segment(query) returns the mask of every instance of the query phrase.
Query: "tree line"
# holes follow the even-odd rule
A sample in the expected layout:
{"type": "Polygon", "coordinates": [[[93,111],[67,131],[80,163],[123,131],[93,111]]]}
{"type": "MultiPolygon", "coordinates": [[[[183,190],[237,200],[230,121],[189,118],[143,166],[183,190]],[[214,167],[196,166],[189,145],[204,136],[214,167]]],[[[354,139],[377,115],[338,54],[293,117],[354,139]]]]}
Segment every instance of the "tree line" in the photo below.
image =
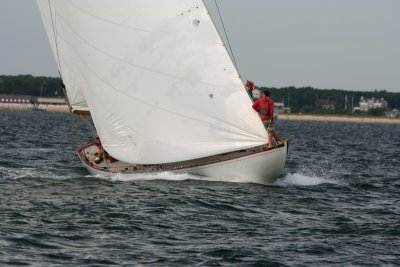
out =
{"type": "Polygon", "coordinates": [[[62,87],[62,83],[60,78],[49,77],[45,77],[41,76],[37,77],[30,75],[22,75],[12,76],[0,75],[0,94],[5,94],[28,95],[33,96],[56,97],[64,97],[64,93],[62,87]]]}
{"type": "MultiPolygon", "coordinates": [[[[285,106],[290,107],[293,113],[329,113],[340,114],[351,113],[352,107],[358,106],[361,97],[370,98],[384,98],[388,103],[390,108],[400,108],[400,93],[389,92],[385,90],[376,91],[350,91],[334,89],[319,89],[311,87],[304,87],[298,88],[291,86],[289,87],[276,88],[272,87],[260,87],[261,90],[269,89],[271,96],[275,102],[283,102],[285,106]],[[316,99],[329,99],[335,101],[335,110],[322,110],[316,108],[316,99]]],[[[0,75],[0,94],[12,94],[38,96],[55,97],[64,97],[62,86],[61,78],[26,75],[8,76],[4,75],[0,75]]]]}

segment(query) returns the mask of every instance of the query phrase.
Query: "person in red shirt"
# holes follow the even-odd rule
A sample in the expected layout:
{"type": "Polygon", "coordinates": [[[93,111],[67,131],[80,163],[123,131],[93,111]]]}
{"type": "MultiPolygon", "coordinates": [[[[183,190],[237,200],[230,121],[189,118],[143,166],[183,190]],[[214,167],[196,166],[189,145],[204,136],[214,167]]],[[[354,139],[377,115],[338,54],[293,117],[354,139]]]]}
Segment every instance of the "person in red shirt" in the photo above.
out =
{"type": "Polygon", "coordinates": [[[253,100],[253,89],[255,89],[255,85],[254,82],[247,80],[246,85],[245,83],[246,90],[252,100],[253,100]]]}
{"type": "Polygon", "coordinates": [[[269,149],[273,147],[273,137],[277,143],[281,145],[284,141],[280,138],[279,134],[275,131],[273,123],[274,123],[274,104],[273,100],[269,97],[269,91],[267,90],[262,92],[262,97],[257,100],[253,105],[253,109],[259,113],[260,118],[262,121],[268,133],[268,143],[267,148],[269,149]]]}

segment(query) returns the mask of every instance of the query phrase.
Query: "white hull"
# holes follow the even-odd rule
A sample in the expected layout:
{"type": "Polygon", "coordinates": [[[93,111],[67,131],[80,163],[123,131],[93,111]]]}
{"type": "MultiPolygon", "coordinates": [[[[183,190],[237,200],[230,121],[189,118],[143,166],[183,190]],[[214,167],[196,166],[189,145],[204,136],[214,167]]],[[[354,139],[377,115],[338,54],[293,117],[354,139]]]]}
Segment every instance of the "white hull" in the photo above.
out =
{"type": "Polygon", "coordinates": [[[257,183],[269,185],[273,184],[282,172],[286,161],[287,149],[287,144],[284,147],[245,157],[208,165],[198,168],[187,169],[186,172],[205,176],[217,181],[251,183],[257,183]]]}
{"type": "Polygon", "coordinates": [[[87,160],[84,159],[81,154],[79,156],[90,174],[111,177],[118,175],[120,178],[121,176],[128,178],[139,178],[145,174],[154,174],[166,171],[178,174],[187,173],[201,176],[198,178],[210,181],[236,182],[247,183],[257,183],[269,185],[273,184],[282,172],[285,164],[288,148],[287,141],[283,146],[269,150],[265,150],[249,155],[228,160],[225,160],[210,164],[204,164],[200,166],[192,167],[185,167],[173,170],[140,171],[126,172],[111,172],[107,170],[101,170],[92,164],[88,164],[87,160]]]}

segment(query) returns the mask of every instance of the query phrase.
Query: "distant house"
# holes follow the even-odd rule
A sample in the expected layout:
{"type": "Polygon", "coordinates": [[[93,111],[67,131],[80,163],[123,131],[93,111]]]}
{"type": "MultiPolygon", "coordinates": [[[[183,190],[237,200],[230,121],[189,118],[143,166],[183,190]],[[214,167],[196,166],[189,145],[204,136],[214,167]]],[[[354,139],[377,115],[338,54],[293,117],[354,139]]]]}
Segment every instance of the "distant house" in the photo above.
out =
{"type": "Polygon", "coordinates": [[[291,108],[289,107],[285,107],[284,103],[282,102],[274,102],[274,111],[276,114],[289,113],[291,112],[291,108]]]}
{"type": "Polygon", "coordinates": [[[356,106],[354,110],[356,111],[358,110],[363,112],[367,112],[372,109],[383,108],[383,109],[387,109],[388,107],[388,102],[382,98],[381,99],[377,99],[373,98],[369,99],[367,98],[361,97],[358,109],[356,106]]]}
{"type": "Polygon", "coordinates": [[[66,102],[66,98],[59,98],[39,97],[23,95],[12,95],[0,94],[0,109],[11,110],[40,110],[53,111],[68,112],[69,108],[66,102]]]}
{"type": "Polygon", "coordinates": [[[20,95],[9,95],[1,94],[0,97],[0,109],[11,110],[32,110],[34,106],[34,99],[32,96],[20,95]]]}
{"type": "Polygon", "coordinates": [[[400,118],[400,111],[397,109],[393,109],[393,110],[385,112],[385,116],[389,118],[400,118]]]}
{"type": "Polygon", "coordinates": [[[325,110],[335,110],[335,108],[336,102],[334,100],[326,99],[319,99],[317,98],[316,102],[316,106],[317,108],[321,108],[325,110]]]}
{"type": "Polygon", "coordinates": [[[281,113],[285,112],[284,111],[284,103],[280,102],[274,102],[274,112],[278,114],[281,113]]]}
{"type": "Polygon", "coordinates": [[[7,95],[4,94],[0,95],[0,103],[5,104],[32,104],[35,102],[34,97],[30,96],[22,95],[7,95]]]}

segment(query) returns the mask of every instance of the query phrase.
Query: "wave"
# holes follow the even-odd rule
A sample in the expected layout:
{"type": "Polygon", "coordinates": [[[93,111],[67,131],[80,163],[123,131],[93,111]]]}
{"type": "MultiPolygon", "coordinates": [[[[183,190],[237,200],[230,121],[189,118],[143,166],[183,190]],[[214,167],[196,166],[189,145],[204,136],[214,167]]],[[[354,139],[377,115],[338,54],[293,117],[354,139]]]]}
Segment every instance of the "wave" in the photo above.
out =
{"type": "Polygon", "coordinates": [[[68,172],[68,170],[63,170],[36,168],[32,167],[16,168],[12,168],[0,167],[0,178],[5,180],[9,179],[14,180],[26,178],[37,178],[54,179],[58,179],[58,180],[75,178],[79,176],[79,174],[71,172],[68,172]]]}

